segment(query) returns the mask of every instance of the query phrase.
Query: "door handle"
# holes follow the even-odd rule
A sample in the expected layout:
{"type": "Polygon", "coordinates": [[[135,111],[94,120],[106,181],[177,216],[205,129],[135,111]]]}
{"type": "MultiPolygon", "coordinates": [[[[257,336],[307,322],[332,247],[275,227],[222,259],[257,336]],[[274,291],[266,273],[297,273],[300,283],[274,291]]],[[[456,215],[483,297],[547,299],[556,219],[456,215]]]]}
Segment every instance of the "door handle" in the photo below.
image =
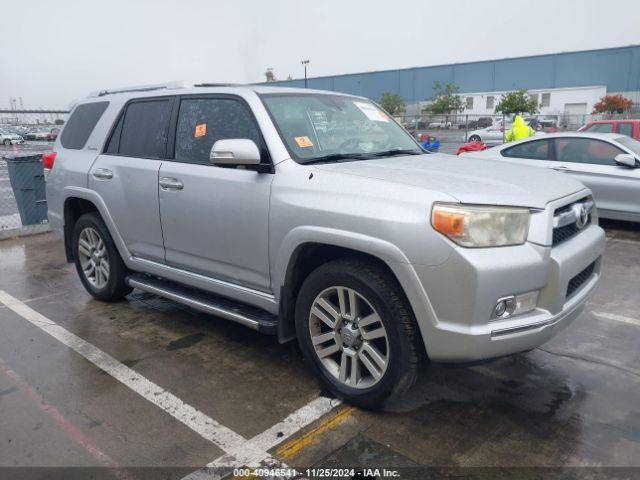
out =
{"type": "Polygon", "coordinates": [[[559,166],[555,167],[549,167],[552,169],[556,171],[565,172],[571,170],[567,167],[563,166],[559,166]]]}
{"type": "Polygon", "coordinates": [[[113,173],[111,170],[103,168],[98,168],[92,173],[95,178],[107,180],[113,178],[113,173]]]}
{"type": "Polygon", "coordinates": [[[184,186],[182,182],[176,178],[170,177],[162,177],[159,182],[160,187],[164,190],[182,190],[184,186]]]}

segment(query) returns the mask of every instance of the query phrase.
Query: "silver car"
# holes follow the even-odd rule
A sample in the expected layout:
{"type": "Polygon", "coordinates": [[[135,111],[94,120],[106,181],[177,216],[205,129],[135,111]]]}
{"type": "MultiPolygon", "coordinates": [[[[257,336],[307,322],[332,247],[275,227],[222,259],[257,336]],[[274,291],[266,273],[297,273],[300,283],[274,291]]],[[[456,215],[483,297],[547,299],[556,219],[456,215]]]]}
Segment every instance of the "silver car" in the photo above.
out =
{"type": "Polygon", "coordinates": [[[506,161],[512,163],[548,168],[565,173],[585,184],[593,193],[600,217],[605,218],[638,222],[640,217],[640,142],[628,136],[617,134],[574,132],[549,134],[542,138],[531,138],[482,151],[464,154],[471,157],[506,161]]]}
{"type": "Polygon", "coordinates": [[[316,375],[334,394],[360,406],[373,407],[408,390],[425,362],[469,362],[529,350],[545,342],[577,317],[598,283],[605,238],[588,187],[558,173],[535,168],[425,153],[411,135],[369,99],[328,92],[260,86],[167,85],[100,92],[78,103],[44,162],[48,172],[47,191],[50,224],[64,238],[67,258],[74,263],[84,287],[96,299],[115,302],[138,288],[274,336],[282,342],[297,340],[316,375]]]}

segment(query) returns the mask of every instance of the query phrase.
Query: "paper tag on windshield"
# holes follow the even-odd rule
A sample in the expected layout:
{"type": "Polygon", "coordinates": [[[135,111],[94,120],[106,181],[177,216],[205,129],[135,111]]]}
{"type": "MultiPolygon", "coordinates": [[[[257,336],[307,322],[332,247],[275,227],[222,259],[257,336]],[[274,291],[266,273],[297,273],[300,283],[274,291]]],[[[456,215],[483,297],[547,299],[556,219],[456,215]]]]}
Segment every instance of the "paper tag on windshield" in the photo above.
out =
{"type": "Polygon", "coordinates": [[[308,136],[303,136],[299,137],[295,137],[296,142],[299,147],[304,148],[312,147],[313,145],[312,141],[310,140],[308,136]]]}
{"type": "Polygon", "coordinates": [[[361,102],[353,102],[370,120],[377,121],[388,122],[388,116],[383,112],[375,107],[373,104],[361,102]]]}
{"type": "Polygon", "coordinates": [[[202,123],[204,124],[199,124],[195,126],[194,135],[195,138],[206,136],[206,127],[207,127],[206,123],[202,123]]]}

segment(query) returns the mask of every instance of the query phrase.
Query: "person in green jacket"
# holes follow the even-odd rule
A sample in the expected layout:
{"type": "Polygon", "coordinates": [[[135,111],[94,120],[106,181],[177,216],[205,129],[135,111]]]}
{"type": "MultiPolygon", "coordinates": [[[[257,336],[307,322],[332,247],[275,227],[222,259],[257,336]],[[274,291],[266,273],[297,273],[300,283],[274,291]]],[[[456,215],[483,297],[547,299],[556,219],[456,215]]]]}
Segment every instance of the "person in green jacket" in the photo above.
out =
{"type": "Polygon", "coordinates": [[[524,120],[520,115],[516,115],[513,124],[512,128],[507,131],[506,136],[506,142],[515,141],[527,138],[531,136],[535,135],[535,131],[531,127],[526,124],[524,120]]]}

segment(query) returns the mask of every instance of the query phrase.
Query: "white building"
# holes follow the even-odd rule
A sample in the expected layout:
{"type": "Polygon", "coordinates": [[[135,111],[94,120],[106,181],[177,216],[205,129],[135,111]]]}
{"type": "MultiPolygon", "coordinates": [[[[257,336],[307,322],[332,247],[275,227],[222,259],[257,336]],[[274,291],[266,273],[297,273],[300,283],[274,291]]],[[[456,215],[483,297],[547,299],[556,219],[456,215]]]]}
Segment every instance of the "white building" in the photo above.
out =
{"type": "MultiPolygon", "coordinates": [[[[587,86],[583,87],[543,89],[532,89],[527,92],[536,99],[539,105],[539,115],[586,115],[592,112],[594,104],[607,94],[606,86],[587,86]]],[[[466,115],[493,115],[502,95],[508,92],[499,91],[495,92],[466,93],[459,95],[463,98],[465,107],[461,114],[466,115]]]]}

